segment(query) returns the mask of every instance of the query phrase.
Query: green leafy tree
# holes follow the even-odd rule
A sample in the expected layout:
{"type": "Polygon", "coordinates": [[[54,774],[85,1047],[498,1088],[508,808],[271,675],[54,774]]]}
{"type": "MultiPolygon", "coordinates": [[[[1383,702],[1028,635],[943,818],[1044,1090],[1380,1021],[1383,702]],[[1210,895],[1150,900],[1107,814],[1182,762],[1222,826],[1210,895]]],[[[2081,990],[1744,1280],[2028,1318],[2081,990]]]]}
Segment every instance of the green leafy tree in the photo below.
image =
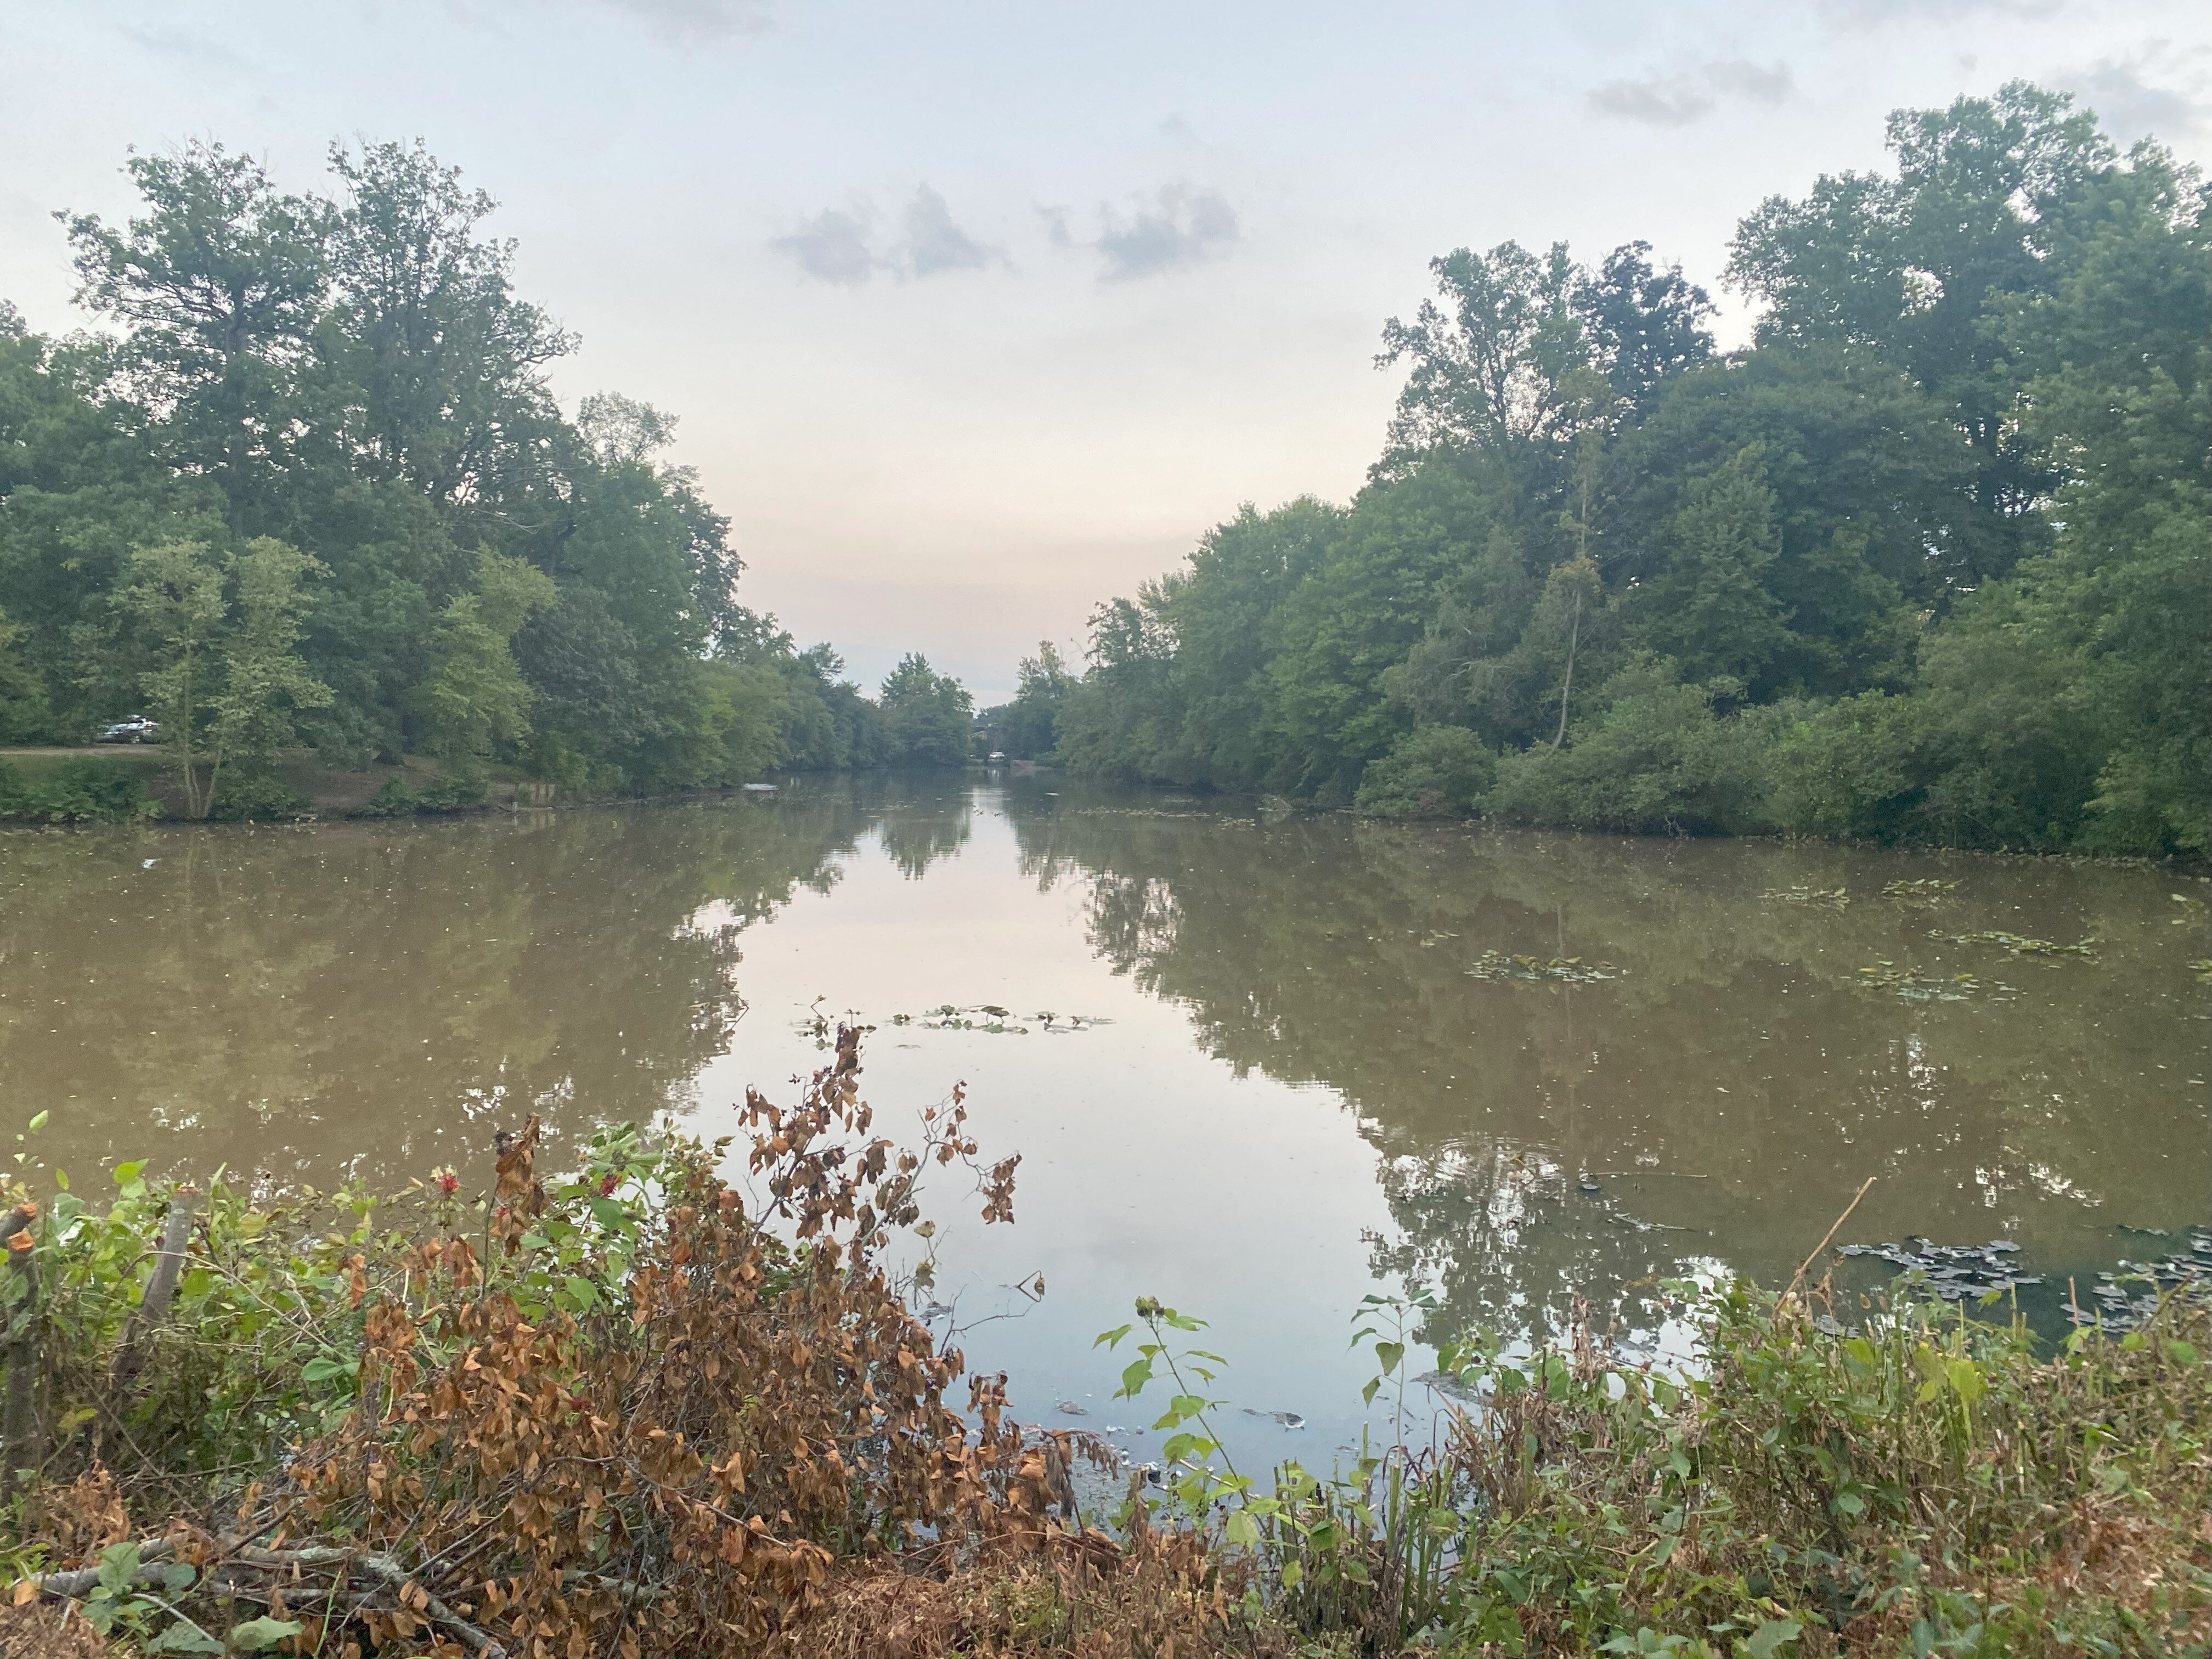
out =
{"type": "Polygon", "coordinates": [[[1060,709],[1077,679],[1056,646],[1049,641],[1041,641],[1036,655],[1021,659],[1018,667],[1018,690],[1015,699],[995,714],[996,745],[1013,757],[1029,759],[1051,754],[1057,742],[1056,725],[1060,709]]]}
{"type": "Polygon", "coordinates": [[[132,550],[117,599],[142,665],[137,681],[168,744],[190,817],[204,818],[215,807],[226,763],[264,766],[297,737],[296,715],[326,705],[331,695],[299,656],[301,620],[312,602],[304,582],[321,569],[316,560],[271,538],[257,538],[235,556],[217,556],[203,543],[167,543],[132,550]]]}
{"type": "Polygon", "coordinates": [[[225,763],[260,769],[301,739],[300,714],[325,708],[333,701],[331,690],[311,670],[299,652],[304,618],[313,606],[307,581],[327,573],[319,562],[295,548],[266,537],[249,542],[229,564],[234,599],[223,645],[222,687],[210,703],[214,758],[208,787],[212,798],[217,773],[225,763]]]}
{"type": "Polygon", "coordinates": [[[48,732],[53,721],[43,678],[21,653],[18,644],[25,630],[0,611],[0,744],[18,744],[36,739],[48,732]]]}
{"type": "Polygon", "coordinates": [[[970,757],[973,747],[973,704],[971,696],[955,678],[935,672],[922,653],[908,653],[884,680],[880,693],[888,757],[894,765],[963,766],[970,757]]]}
{"type": "Polygon", "coordinates": [[[117,600],[133,624],[143,665],[137,682],[161,726],[176,767],[189,816],[204,818],[212,805],[212,778],[202,779],[199,770],[206,704],[220,687],[222,638],[228,614],[223,570],[204,543],[170,543],[132,550],[117,600]]]}
{"type": "Polygon", "coordinates": [[[283,466],[294,439],[301,371],[329,282],[330,211],[321,202],[279,191],[259,165],[216,143],[195,141],[168,155],[133,156],[126,167],[149,210],[118,229],[94,216],[60,216],[76,251],[79,303],[130,325],[123,357],[145,398],[171,410],[161,429],[176,465],[214,474],[222,483],[232,532],[244,533],[256,474],[283,466]]]}
{"type": "Polygon", "coordinates": [[[551,580],[526,562],[487,550],[479,553],[475,587],[448,602],[434,630],[428,653],[428,674],[414,695],[414,709],[424,729],[426,750],[466,771],[479,765],[497,741],[518,742],[528,736],[533,693],[515,661],[511,642],[532,615],[553,605],[558,593],[551,580]]]}
{"type": "Polygon", "coordinates": [[[1671,527],[1672,550],[1667,568],[1639,596],[1637,609],[1644,614],[1638,635],[1652,649],[1675,659],[1686,677],[1702,683],[1727,678],[1741,686],[1758,681],[1786,642],[1786,617],[1763,582],[1781,553],[1774,494],[1765,481],[1762,450],[1754,444],[1690,483],[1671,527]]]}

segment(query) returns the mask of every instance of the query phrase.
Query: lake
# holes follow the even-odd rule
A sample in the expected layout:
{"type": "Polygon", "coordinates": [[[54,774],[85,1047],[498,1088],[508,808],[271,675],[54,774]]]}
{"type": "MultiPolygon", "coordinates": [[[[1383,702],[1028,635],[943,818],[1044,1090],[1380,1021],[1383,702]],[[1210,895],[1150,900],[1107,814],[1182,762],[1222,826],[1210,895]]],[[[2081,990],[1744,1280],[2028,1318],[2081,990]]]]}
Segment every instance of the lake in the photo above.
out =
{"type": "Polygon", "coordinates": [[[869,1024],[863,1090],[892,1135],[963,1081],[985,1158],[1022,1152],[1014,1227],[981,1227],[965,1184],[941,1174],[925,1201],[939,1221],[937,1291],[974,1369],[1006,1371],[1018,1415],[1117,1433],[1141,1454],[1149,1412],[1109,1399],[1125,1358],[1090,1346],[1143,1292],[1210,1320],[1236,1449],[1322,1464],[1356,1435],[1368,1364],[1346,1345],[1362,1296],[1427,1286],[1451,1325],[1527,1338],[1559,1327],[1579,1298],[1633,1346],[1668,1340],[1656,1280],[1719,1268],[1784,1281],[1869,1175],[1876,1182],[1838,1240],[2015,1241],[2046,1321],[2067,1279],[2172,1248],[2137,1231],[2203,1223],[2209,1200],[2205,882],[2151,868],[1734,842],[1638,841],[1472,827],[1408,828],[1025,777],[983,783],[943,778],[800,781],[770,796],[445,821],[0,834],[0,1066],[13,1132],[46,1109],[29,1155],[90,1188],[120,1158],[204,1177],[220,1164],[270,1183],[395,1182],[445,1164],[485,1180],[492,1132],[536,1109],[559,1136],[666,1109],[704,1138],[731,1133],[747,1084],[782,1098],[823,1058],[817,1017],[869,1024]],[[2019,954],[2021,940],[2087,941],[2094,955],[2019,954]]]}

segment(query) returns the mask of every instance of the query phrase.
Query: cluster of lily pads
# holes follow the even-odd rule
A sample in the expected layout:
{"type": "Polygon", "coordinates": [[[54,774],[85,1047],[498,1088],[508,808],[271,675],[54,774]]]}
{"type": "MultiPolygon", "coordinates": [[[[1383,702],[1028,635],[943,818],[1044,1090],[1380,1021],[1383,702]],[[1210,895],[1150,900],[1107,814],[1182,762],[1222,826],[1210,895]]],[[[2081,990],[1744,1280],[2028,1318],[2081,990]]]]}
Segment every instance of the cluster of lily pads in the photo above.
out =
{"type": "Polygon", "coordinates": [[[1820,907],[1840,910],[1847,908],[1850,902],[1850,896],[1846,888],[1817,889],[1802,885],[1765,890],[1761,896],[1771,901],[1820,907]]]}
{"type": "Polygon", "coordinates": [[[2131,1328],[2142,1323],[2157,1308],[2162,1296],[2175,1292],[2198,1298],[2212,1298],[2212,1230],[2192,1226],[2184,1236],[2185,1242],[2163,1257],[2149,1261],[2122,1261],[2116,1271],[2099,1273],[2087,1295],[2094,1306],[2081,1306],[2078,1287],[2065,1306],[2069,1316],[2076,1325],[2098,1324],[2108,1328],[2131,1328]]]}
{"type": "Polygon", "coordinates": [[[1868,988],[1887,991],[1905,1000],[1923,1002],[1961,1002],[1979,995],[2003,999],[2017,994],[2015,988],[2000,981],[1986,981],[1970,973],[1945,975],[1923,973],[1887,960],[1860,969],[1855,982],[1868,988]]]}
{"type": "Polygon", "coordinates": [[[2074,957],[2094,960],[2099,940],[2089,938],[2071,945],[1993,930],[1948,934],[1931,930],[1927,937],[1939,942],[1958,945],[1988,944],[2000,946],[2016,957],[2030,956],[2045,957],[2074,957]]]}
{"type": "Polygon", "coordinates": [[[1956,878],[1928,878],[1894,880],[1887,884],[1882,890],[1883,896],[1920,902],[1930,902],[1942,898],[1954,890],[1960,884],[1956,878]]]}
{"type": "Polygon", "coordinates": [[[2021,1273],[2013,1258],[2021,1248],[2014,1241],[1999,1239],[1978,1245],[1940,1245],[1917,1236],[1909,1236],[1904,1243],[1850,1244],[1840,1248],[1839,1254],[1848,1257],[1872,1257],[1891,1262],[1905,1271],[1922,1274],[1930,1292],[1947,1301],[1959,1301],[2016,1286],[2041,1284],[2041,1275],[2021,1273]]]}
{"type": "Polygon", "coordinates": [[[1020,1023],[1024,1019],[1035,1021],[1035,1029],[1048,1034],[1064,1034],[1089,1030],[1112,1023],[1107,1018],[1040,1011],[1024,1017],[997,1005],[958,1006],[947,1003],[917,1014],[897,1013],[890,1017],[891,1025],[926,1030],[975,1031],[989,1034],[1030,1035],[1033,1026],[1020,1023]]]}
{"type": "Polygon", "coordinates": [[[1621,978],[1626,970],[1609,963],[1587,963],[1578,957],[1540,959],[1532,956],[1511,955],[1487,949],[1464,972],[1469,976],[1486,981],[1513,981],[1572,984],[1594,983],[1621,978]]]}

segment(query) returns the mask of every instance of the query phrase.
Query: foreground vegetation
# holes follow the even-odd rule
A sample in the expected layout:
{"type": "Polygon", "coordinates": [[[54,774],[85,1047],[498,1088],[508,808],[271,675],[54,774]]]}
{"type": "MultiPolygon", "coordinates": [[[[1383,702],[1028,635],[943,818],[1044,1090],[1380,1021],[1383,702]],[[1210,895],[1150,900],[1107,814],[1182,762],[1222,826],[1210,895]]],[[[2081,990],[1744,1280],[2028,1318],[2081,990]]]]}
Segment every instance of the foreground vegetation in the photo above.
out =
{"type": "Polygon", "coordinates": [[[964,1364],[907,1310],[930,1279],[922,1183],[971,1173],[986,1220],[1011,1221],[1015,1158],[984,1167],[957,1093],[907,1151],[873,1133],[851,1030],[792,1109],[747,1097],[746,1195],[719,1173],[725,1151],[618,1127],[594,1137],[569,1175],[542,1178],[537,1124],[501,1138],[489,1191],[441,1170],[398,1199],[163,1186],[127,1164],[108,1206],[17,1191],[8,1242],[4,1438],[13,1603],[0,1617],[7,1652],[283,1650],[317,1654],[1334,1655],[1403,1653],[2195,1653],[2212,1638],[2206,1310],[2176,1299],[2124,1336],[2085,1329],[2051,1352],[2020,1328],[1912,1304],[1844,1306],[1825,1288],[1677,1287],[1702,1357],[1687,1377],[1620,1359],[1586,1331],[1529,1354],[1423,1329],[1427,1302],[1376,1302],[1368,1327],[1392,1449],[1343,1470],[1238,1473],[1211,1433],[1212,1357],[1185,1346],[1198,1321],[1140,1300],[1124,1393],[1168,1392],[1164,1475],[1121,1474],[1103,1443],[1020,1426],[994,1377],[969,1377],[964,1413],[951,1403],[964,1364]],[[1405,1448],[1413,1352],[1430,1343],[1455,1400],[1427,1449],[1405,1448]]]}
{"type": "Polygon", "coordinates": [[[1386,448],[1348,507],[1306,498],[1218,525],[1176,572],[1098,609],[1079,682],[1042,654],[1001,722],[1010,752],[1054,752],[1079,773],[1299,795],[1401,817],[1467,816],[1640,832],[1762,831],[2012,848],[2203,852],[2212,816],[2212,555],[2203,528],[2212,511],[2212,199],[2198,175],[2149,141],[2123,155],[2066,96],[2018,83],[1995,96],[1892,116],[1893,173],[1823,176],[1803,199],[1770,198],[1741,222],[1728,276],[1759,308],[1754,345],[1717,352],[1707,295],[1634,241],[1585,267],[1564,246],[1456,251],[1431,262],[1438,298],[1384,327],[1382,362],[1407,371],[1386,448]]]}
{"type": "Polygon", "coordinates": [[[283,805],[275,757],[305,744],[334,767],[425,754],[464,774],[496,761],[574,789],[657,791],[738,781],[768,769],[964,760],[970,743],[968,693],[911,655],[872,700],[847,681],[830,646],[806,648],[737,601],[739,561],[691,471],[665,461],[674,417],[611,393],[564,412],[546,386],[549,368],[577,338],[511,289],[514,247],[483,233],[495,204],[416,144],[332,148],[332,194],[289,193],[247,157],[198,143],[127,163],[143,210],[124,225],[69,217],[81,301],[114,331],[46,338],[0,301],[0,744],[83,743],[104,723],[145,712],[159,718],[191,817],[283,805]]]}

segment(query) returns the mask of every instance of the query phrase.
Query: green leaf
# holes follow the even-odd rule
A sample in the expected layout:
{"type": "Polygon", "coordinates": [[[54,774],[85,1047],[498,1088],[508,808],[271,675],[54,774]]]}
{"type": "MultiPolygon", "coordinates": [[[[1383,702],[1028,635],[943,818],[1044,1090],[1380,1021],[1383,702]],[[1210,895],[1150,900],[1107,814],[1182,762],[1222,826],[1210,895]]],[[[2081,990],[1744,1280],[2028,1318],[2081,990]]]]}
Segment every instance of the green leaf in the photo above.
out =
{"type": "Polygon", "coordinates": [[[1389,1341],[1378,1341],[1374,1349],[1382,1372],[1387,1376],[1395,1371],[1403,1358],[1405,1351],[1404,1344],[1389,1341]]]}
{"type": "Polygon", "coordinates": [[[1129,1334],[1133,1326],[1126,1323],[1117,1328],[1100,1333],[1094,1340],[1093,1348],[1102,1346],[1115,1346],[1129,1334]]]}
{"type": "Polygon", "coordinates": [[[41,1109],[30,1119],[27,1127],[27,1133],[35,1133],[43,1127],[49,1119],[50,1112],[46,1109],[41,1109]]]}
{"type": "Polygon", "coordinates": [[[598,1289],[591,1281],[580,1276],[572,1274],[566,1277],[564,1289],[568,1298],[580,1308],[587,1310],[597,1307],[601,1300],[598,1289]]]}
{"type": "Polygon", "coordinates": [[[319,1355],[308,1359],[301,1368],[301,1376],[303,1382],[311,1384],[321,1383],[342,1376],[350,1377],[356,1374],[356,1363],[327,1356],[319,1355]]]}
{"type": "Polygon", "coordinates": [[[172,1625],[143,1644],[139,1651],[146,1655],[173,1653],[222,1653],[228,1651],[225,1644],[180,1620],[172,1625]]]}
{"type": "Polygon", "coordinates": [[[1743,1645],[1751,1659],[1771,1659],[1784,1644],[1793,1641],[1801,1634],[1802,1627],[1797,1621],[1787,1618],[1764,1621],[1743,1645]]]}
{"type": "Polygon", "coordinates": [[[590,1200],[589,1206],[594,1217],[605,1226],[616,1229],[625,1229],[630,1218],[629,1212],[623,1204],[610,1197],[595,1196],[590,1200]]]}
{"type": "Polygon", "coordinates": [[[1225,1534],[1230,1543],[1248,1547],[1256,1546],[1260,1540],[1259,1528],[1252,1516],[1241,1508],[1231,1513],[1225,1524],[1225,1534]]]}
{"type": "Polygon", "coordinates": [[[1152,1359],[1146,1358],[1135,1361],[1124,1369],[1121,1378],[1121,1386],[1115,1397],[1134,1398],[1152,1378],[1152,1359]]]}
{"type": "Polygon", "coordinates": [[[264,1616],[234,1626],[229,1634],[231,1646],[250,1651],[260,1651],[274,1646],[279,1642],[300,1633],[304,1626],[299,1621],[277,1620],[264,1616]]]}
{"type": "Polygon", "coordinates": [[[1295,1559],[1285,1561],[1282,1566],[1280,1574],[1281,1583],[1285,1589],[1294,1589],[1303,1580],[1304,1570],[1300,1563],[1295,1559]]]}
{"type": "Polygon", "coordinates": [[[96,1583],[112,1596],[119,1598],[126,1593],[138,1569],[140,1559],[140,1546],[133,1540],[112,1545],[103,1550],[99,1559],[96,1583]]]}
{"type": "Polygon", "coordinates": [[[1362,1397],[1364,1404],[1371,1404],[1382,1384],[1382,1378],[1378,1376],[1370,1379],[1363,1386],[1362,1397]]]}

